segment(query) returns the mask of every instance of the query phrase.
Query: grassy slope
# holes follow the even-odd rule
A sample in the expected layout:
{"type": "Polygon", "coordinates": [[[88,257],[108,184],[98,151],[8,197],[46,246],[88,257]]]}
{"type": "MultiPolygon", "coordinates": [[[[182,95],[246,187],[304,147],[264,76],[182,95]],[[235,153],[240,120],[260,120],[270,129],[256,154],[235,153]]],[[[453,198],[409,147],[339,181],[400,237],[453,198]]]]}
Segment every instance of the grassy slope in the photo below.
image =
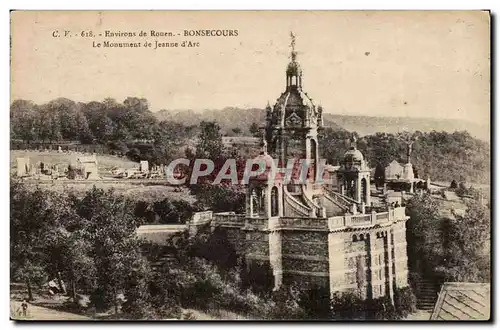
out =
{"type": "MultiPolygon", "coordinates": [[[[21,157],[29,157],[31,164],[35,165],[40,161],[47,165],[58,165],[59,168],[67,167],[69,164],[74,165],[78,164],[76,159],[85,155],[81,153],[72,153],[44,152],[33,151],[13,150],[10,152],[11,157],[10,161],[11,169],[16,169],[17,165],[16,162],[16,158],[21,157]]],[[[104,174],[109,175],[109,170],[114,167],[129,168],[137,167],[139,164],[127,159],[109,155],[99,155],[97,156],[99,171],[100,175],[104,174]]]]}

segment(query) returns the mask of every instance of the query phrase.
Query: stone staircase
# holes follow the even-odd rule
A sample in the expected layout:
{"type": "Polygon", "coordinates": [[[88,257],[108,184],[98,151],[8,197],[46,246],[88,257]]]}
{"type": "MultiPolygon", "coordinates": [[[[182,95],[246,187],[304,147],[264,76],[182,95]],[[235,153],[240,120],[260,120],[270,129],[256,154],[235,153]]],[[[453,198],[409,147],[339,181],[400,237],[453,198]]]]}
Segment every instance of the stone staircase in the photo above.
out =
{"type": "Polygon", "coordinates": [[[438,297],[440,285],[434,281],[427,278],[423,278],[418,281],[416,290],[417,304],[417,309],[425,311],[430,311],[431,313],[433,309],[438,297]]]}

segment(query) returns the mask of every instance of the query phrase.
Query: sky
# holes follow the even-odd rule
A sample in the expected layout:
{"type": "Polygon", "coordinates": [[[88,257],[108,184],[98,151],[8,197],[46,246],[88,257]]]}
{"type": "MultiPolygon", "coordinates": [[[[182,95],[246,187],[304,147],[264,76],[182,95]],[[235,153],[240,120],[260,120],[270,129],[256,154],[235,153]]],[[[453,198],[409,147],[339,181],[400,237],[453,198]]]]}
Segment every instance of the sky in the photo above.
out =
{"type": "Polygon", "coordinates": [[[462,119],[484,124],[490,121],[490,21],[488,12],[470,11],[444,11],[440,12],[410,11],[324,11],[172,12],[13,12],[11,19],[11,99],[28,99],[40,104],[59,97],[85,102],[102,100],[108,96],[122,102],[128,95],[147,98],[152,112],[164,109],[218,109],[226,107],[264,108],[268,101],[273,104],[285,87],[285,68],[290,59],[290,30],[296,35],[297,59],[303,70],[303,88],[327,113],[376,116],[402,116],[462,119]],[[92,44],[107,41],[115,42],[156,42],[180,42],[188,40],[201,43],[198,48],[95,48],[92,44]],[[175,33],[174,37],[105,38],[97,36],[107,30],[134,32],[155,30],[175,33]],[[220,29],[238,30],[238,37],[183,37],[183,30],[220,29]],[[72,37],[53,37],[54,30],[62,35],[67,29],[72,37]],[[82,37],[81,32],[94,32],[95,37],[82,37]]]}

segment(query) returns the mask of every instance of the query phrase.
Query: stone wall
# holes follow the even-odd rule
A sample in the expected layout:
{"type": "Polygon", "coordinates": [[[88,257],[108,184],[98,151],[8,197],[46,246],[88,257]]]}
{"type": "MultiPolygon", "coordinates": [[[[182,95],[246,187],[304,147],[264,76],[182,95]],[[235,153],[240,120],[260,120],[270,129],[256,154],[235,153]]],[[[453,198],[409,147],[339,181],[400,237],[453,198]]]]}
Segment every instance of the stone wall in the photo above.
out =
{"type": "Polygon", "coordinates": [[[354,227],[327,227],[328,223],[327,219],[309,219],[282,217],[268,218],[247,218],[239,222],[242,226],[222,226],[227,232],[228,239],[234,246],[238,254],[249,261],[262,262],[271,266],[275,286],[297,284],[304,288],[310,285],[329,286],[331,293],[351,291],[360,293],[363,298],[378,297],[388,294],[393,295],[393,284],[399,288],[407,285],[406,229],[404,216],[398,210],[367,215],[371,221],[364,221],[362,226],[354,227]]]}

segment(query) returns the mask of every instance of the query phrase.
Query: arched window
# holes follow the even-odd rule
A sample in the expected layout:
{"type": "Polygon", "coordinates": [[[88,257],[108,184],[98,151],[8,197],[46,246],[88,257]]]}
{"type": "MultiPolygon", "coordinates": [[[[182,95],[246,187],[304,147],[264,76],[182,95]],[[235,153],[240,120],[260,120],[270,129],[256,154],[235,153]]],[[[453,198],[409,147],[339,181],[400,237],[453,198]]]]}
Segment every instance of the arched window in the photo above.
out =
{"type": "Polygon", "coordinates": [[[278,188],[274,186],[271,190],[271,216],[278,216],[279,214],[278,192],[278,188]]]}
{"type": "Polygon", "coordinates": [[[315,182],[316,179],[316,170],[317,166],[316,162],[317,158],[317,144],[316,140],[312,139],[311,142],[311,157],[312,163],[311,161],[312,167],[312,177],[315,182]]]}
{"type": "Polygon", "coordinates": [[[251,212],[250,217],[253,217],[257,215],[258,214],[259,206],[259,200],[258,195],[256,189],[252,189],[250,193],[251,212]]]}

